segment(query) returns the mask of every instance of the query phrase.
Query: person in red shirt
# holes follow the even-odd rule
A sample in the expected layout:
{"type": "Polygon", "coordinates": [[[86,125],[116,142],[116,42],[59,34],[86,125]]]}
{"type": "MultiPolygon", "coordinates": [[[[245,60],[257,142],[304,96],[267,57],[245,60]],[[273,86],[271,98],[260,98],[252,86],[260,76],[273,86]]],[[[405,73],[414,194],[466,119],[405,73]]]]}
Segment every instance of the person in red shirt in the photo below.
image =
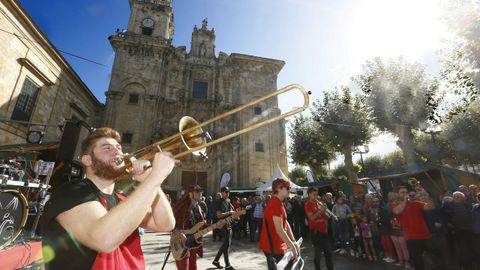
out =
{"type": "Polygon", "coordinates": [[[393,214],[397,216],[403,229],[405,239],[407,243],[407,247],[415,270],[424,270],[423,252],[427,251],[436,253],[429,248],[428,240],[429,240],[431,236],[423,215],[423,210],[432,210],[434,207],[433,202],[427,192],[423,188],[417,187],[417,193],[421,195],[421,200],[409,200],[408,188],[404,186],[399,186],[395,188],[397,195],[397,201],[391,204],[393,214]]]}
{"type": "Polygon", "coordinates": [[[328,270],[333,270],[332,249],[330,245],[327,228],[328,217],[326,213],[327,206],[317,200],[318,194],[317,188],[310,187],[307,192],[309,200],[304,205],[305,212],[308,218],[309,227],[315,255],[314,260],[314,265],[316,270],[320,270],[321,251],[325,254],[325,258],[326,264],[328,270]]]}
{"type": "Polygon", "coordinates": [[[282,202],[289,196],[290,188],[290,182],[281,178],[277,178],[272,183],[272,190],[274,194],[269,201],[265,209],[263,222],[259,245],[259,249],[265,253],[269,270],[276,270],[276,262],[279,262],[283,257],[288,247],[291,251],[295,262],[298,258],[299,248],[295,243],[295,239],[291,229],[287,221],[286,211],[282,202]]]}

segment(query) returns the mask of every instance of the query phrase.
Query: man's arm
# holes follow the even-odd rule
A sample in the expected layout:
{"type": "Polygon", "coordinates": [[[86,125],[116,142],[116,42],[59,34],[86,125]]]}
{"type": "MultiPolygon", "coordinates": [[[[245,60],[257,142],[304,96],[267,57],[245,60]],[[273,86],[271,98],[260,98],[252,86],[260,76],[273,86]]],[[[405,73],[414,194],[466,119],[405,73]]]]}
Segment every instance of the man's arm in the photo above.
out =
{"type": "Polygon", "coordinates": [[[216,210],[216,215],[218,219],[223,219],[228,217],[232,215],[234,213],[233,209],[232,211],[223,212],[221,211],[226,211],[226,209],[222,209],[223,204],[221,203],[220,202],[217,212],[216,210]]]}
{"type": "MultiPolygon", "coordinates": [[[[282,218],[277,216],[272,217],[276,233],[287,245],[293,253],[295,260],[298,256],[298,251],[294,241],[293,242],[289,236],[288,236],[286,231],[283,229],[282,222],[282,218]]],[[[274,253],[273,249],[271,253],[274,253]]]]}
{"type": "Polygon", "coordinates": [[[326,207],[325,205],[321,205],[317,211],[313,212],[307,212],[307,215],[308,219],[314,221],[324,213],[325,213],[326,209],[326,207]]]}
{"type": "Polygon", "coordinates": [[[287,234],[291,241],[295,243],[296,241],[294,236],[292,232],[292,230],[288,222],[287,223],[287,234]]]}
{"type": "Polygon", "coordinates": [[[157,194],[149,210],[145,216],[142,222],[141,227],[157,232],[166,231],[165,228],[170,228],[175,226],[175,220],[172,209],[166,196],[162,189],[163,188],[158,188],[157,194]]]}
{"type": "Polygon", "coordinates": [[[307,215],[308,219],[312,221],[315,221],[322,213],[323,212],[319,209],[318,211],[314,212],[308,212],[307,215]]]}
{"type": "Polygon", "coordinates": [[[420,200],[425,203],[423,209],[429,211],[427,210],[432,210],[436,207],[435,206],[433,202],[433,201],[428,193],[425,189],[421,188],[420,188],[416,191],[421,195],[420,200]]]}
{"type": "MultiPolygon", "coordinates": [[[[169,153],[157,153],[153,162],[153,167],[150,174],[129,197],[127,200],[122,202],[108,212],[105,209],[98,201],[87,202],[62,213],[56,217],[57,221],[76,239],[84,245],[94,250],[106,253],[110,253],[124,241],[139,225],[144,218],[157,195],[158,189],[163,181],[173,169],[174,161],[169,153]]],[[[173,229],[174,220],[167,220],[164,230],[169,231],[173,229]]],[[[169,204],[163,206],[170,208],[169,204]]],[[[172,218],[167,216],[166,220],[172,218]]]]}
{"type": "Polygon", "coordinates": [[[392,208],[392,213],[396,215],[399,215],[404,212],[405,209],[407,204],[409,194],[405,194],[405,196],[396,206],[392,208]]]}

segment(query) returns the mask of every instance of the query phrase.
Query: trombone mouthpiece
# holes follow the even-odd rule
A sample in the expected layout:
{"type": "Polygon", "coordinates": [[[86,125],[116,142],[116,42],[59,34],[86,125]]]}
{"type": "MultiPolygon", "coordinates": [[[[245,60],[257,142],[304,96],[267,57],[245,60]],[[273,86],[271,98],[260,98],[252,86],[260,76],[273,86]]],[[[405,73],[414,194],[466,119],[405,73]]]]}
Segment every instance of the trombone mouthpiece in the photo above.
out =
{"type": "Polygon", "coordinates": [[[116,157],[114,160],[117,165],[121,165],[123,163],[124,159],[123,157],[116,157]]]}

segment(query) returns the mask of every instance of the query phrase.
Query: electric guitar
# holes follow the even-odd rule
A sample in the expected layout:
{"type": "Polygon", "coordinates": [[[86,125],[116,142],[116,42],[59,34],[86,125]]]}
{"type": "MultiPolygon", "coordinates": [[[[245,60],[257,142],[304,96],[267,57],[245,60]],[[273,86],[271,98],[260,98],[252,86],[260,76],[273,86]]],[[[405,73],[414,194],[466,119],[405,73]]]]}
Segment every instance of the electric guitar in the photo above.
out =
{"type": "Polygon", "coordinates": [[[200,229],[204,226],[204,222],[200,222],[196,224],[189,230],[185,230],[181,233],[172,233],[170,241],[171,254],[177,262],[181,260],[186,256],[190,249],[196,248],[202,245],[202,241],[198,241],[202,236],[215,229],[221,228],[235,219],[237,219],[241,216],[246,214],[246,210],[242,210],[233,213],[232,215],[204,229],[200,229]]]}

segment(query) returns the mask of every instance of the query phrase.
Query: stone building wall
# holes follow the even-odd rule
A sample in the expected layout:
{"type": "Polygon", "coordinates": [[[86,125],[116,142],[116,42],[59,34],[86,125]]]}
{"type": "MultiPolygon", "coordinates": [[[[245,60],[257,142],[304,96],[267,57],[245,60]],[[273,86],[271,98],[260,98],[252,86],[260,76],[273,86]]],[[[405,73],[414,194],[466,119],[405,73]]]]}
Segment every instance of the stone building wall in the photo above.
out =
{"type": "MultiPolygon", "coordinates": [[[[0,98],[0,127],[0,144],[11,144],[24,143],[29,124],[9,123],[4,121],[17,119],[13,114],[24,84],[30,82],[38,89],[36,96],[32,96],[32,108],[30,116],[21,118],[29,123],[58,124],[64,119],[74,117],[82,119],[95,126],[100,124],[102,120],[102,106],[61,55],[55,49],[44,34],[17,1],[11,0],[0,1],[0,28],[5,31],[0,32],[0,98]]],[[[46,128],[44,141],[56,141],[60,140],[61,132],[56,128],[46,128]]]]}

